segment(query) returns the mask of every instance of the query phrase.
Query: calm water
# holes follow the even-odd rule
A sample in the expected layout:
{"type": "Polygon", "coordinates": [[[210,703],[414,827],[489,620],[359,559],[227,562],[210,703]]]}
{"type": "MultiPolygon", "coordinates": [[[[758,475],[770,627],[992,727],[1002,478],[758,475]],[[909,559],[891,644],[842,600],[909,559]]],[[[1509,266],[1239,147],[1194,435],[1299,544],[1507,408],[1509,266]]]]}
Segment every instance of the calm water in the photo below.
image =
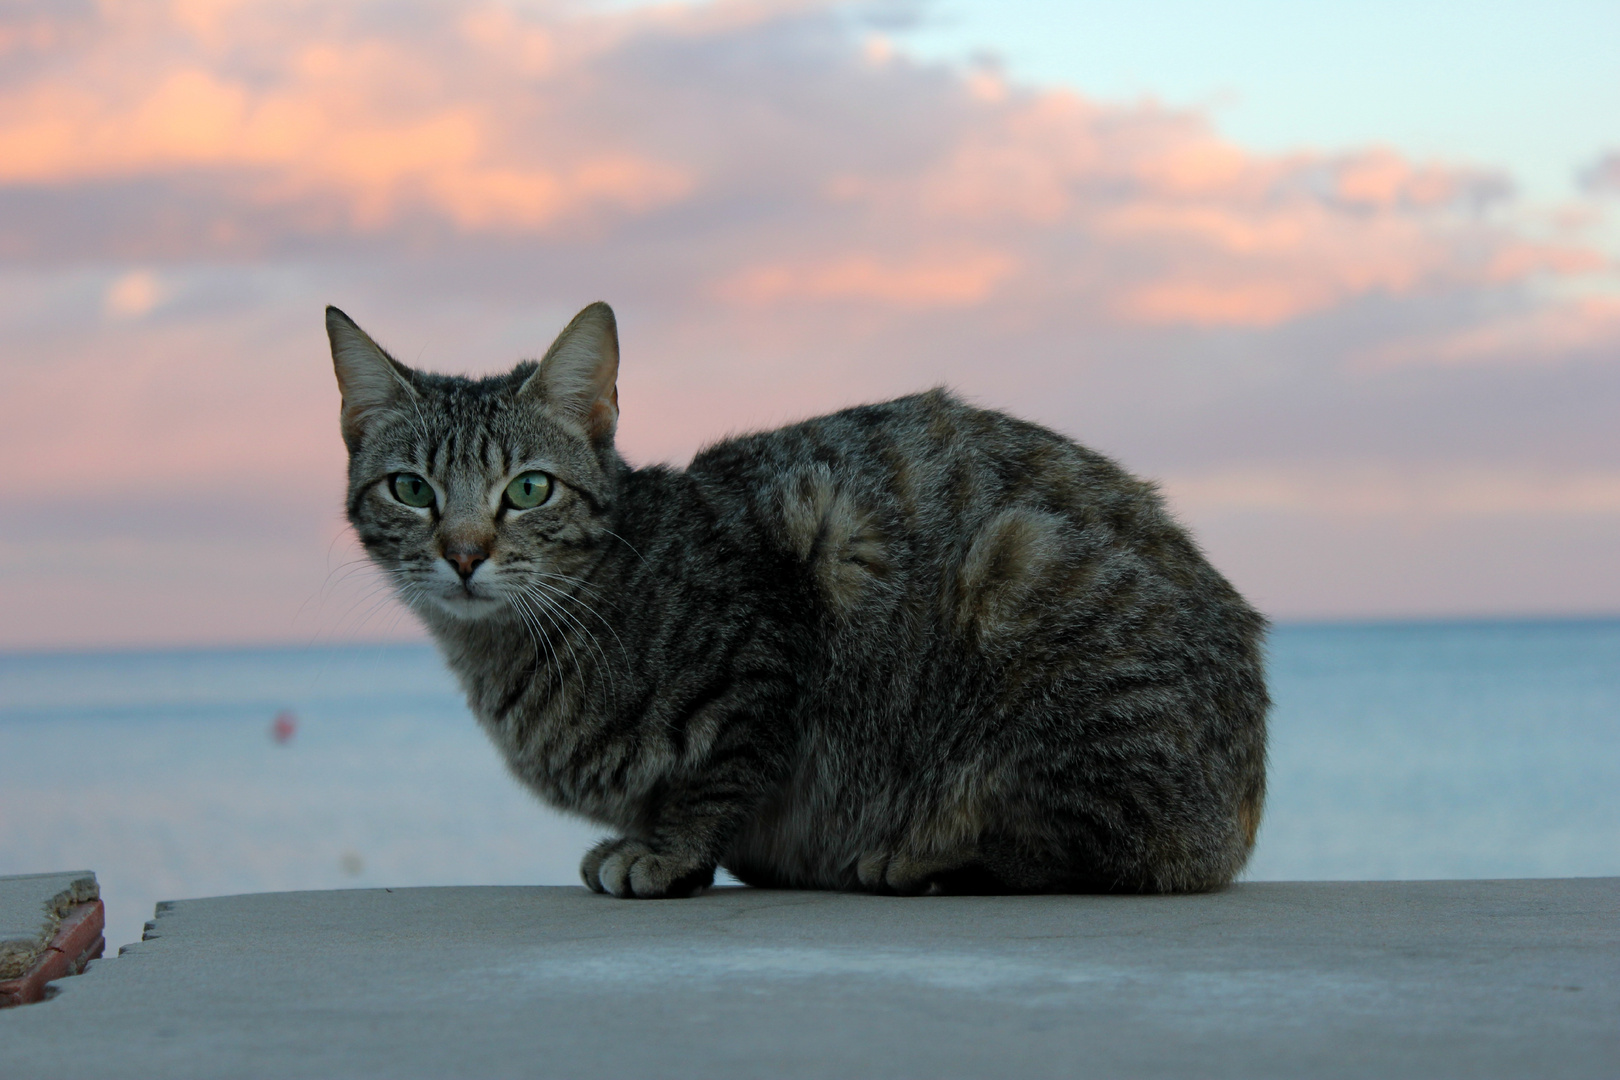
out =
{"type": "MultiPolygon", "coordinates": [[[[506,776],[429,646],[331,649],[0,656],[0,874],[88,867],[98,871],[109,907],[109,942],[135,941],[156,900],[249,891],[379,885],[574,883],[578,854],[598,831],[542,808],[506,776]],[[297,730],[285,744],[272,739],[272,717],[285,708],[297,715],[297,730]]],[[[1270,669],[1275,699],[1269,802],[1250,879],[1495,877],[1620,874],[1620,620],[1281,627],[1272,636],[1270,669]]]]}

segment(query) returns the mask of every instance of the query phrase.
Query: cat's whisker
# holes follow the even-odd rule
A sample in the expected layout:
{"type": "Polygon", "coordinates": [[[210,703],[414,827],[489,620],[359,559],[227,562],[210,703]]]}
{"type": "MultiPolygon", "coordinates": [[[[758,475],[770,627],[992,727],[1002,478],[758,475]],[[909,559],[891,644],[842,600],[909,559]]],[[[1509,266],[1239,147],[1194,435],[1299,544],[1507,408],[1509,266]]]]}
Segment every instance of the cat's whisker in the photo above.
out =
{"type": "Polygon", "coordinates": [[[600,594],[601,590],[586,579],[557,572],[537,569],[525,569],[524,573],[528,575],[543,578],[549,581],[558,581],[563,583],[594,594],[600,594]]]}
{"type": "Polygon", "coordinates": [[[373,565],[370,559],[362,557],[349,560],[329,569],[320,586],[306,599],[305,604],[312,600],[324,601],[336,587],[340,585],[355,573],[364,565],[373,565]]]}
{"type": "Polygon", "coordinates": [[[294,614],[293,619],[295,624],[312,602],[316,605],[316,618],[330,599],[334,591],[356,574],[368,567],[386,572],[387,568],[377,566],[371,559],[364,556],[348,560],[329,570],[326,578],[318,589],[306,597],[294,614]],[[334,581],[333,579],[341,570],[342,574],[334,581]]]}
{"type": "Polygon", "coordinates": [[[360,569],[371,568],[386,572],[391,572],[388,568],[379,566],[369,557],[363,555],[345,561],[329,569],[322,586],[323,590],[339,583],[360,569]],[[341,576],[334,582],[333,578],[341,572],[341,576]]]}
{"type": "MultiPolygon", "coordinates": [[[[614,637],[627,668],[633,666],[629,654],[611,623],[601,615],[582,598],[551,586],[542,580],[547,575],[537,574],[532,584],[560,599],[573,601],[603,624],[614,637]]],[[[593,641],[596,635],[591,634],[593,641]]]]}
{"type": "MultiPolygon", "coordinates": [[[[579,675],[583,671],[578,657],[567,635],[545,609],[541,605],[534,603],[533,598],[521,593],[512,594],[520,598],[524,607],[528,609],[536,620],[536,624],[543,619],[556,635],[569,650],[574,673],[579,675]]],[[[560,656],[556,652],[553,644],[553,655],[556,656],[559,688],[564,684],[568,674],[563,667],[560,656]]],[[[547,640],[551,641],[551,635],[541,628],[541,635],[547,640]]]]}
{"type": "Polygon", "coordinates": [[[533,622],[514,596],[506,596],[505,601],[519,621],[523,623],[523,633],[527,633],[531,646],[535,646],[535,668],[546,667],[548,674],[551,669],[551,642],[544,645],[544,656],[541,656],[541,643],[546,637],[533,622]]]}
{"type": "Polygon", "coordinates": [[[545,620],[546,625],[542,625],[543,613],[536,610],[527,598],[520,598],[521,603],[530,613],[528,617],[535,629],[535,633],[544,644],[551,657],[551,661],[555,675],[555,684],[559,692],[565,684],[566,672],[560,655],[547,628],[550,624],[550,620],[545,620]]]}
{"type": "MultiPolygon", "coordinates": [[[[590,646],[594,649],[600,664],[600,669],[607,679],[609,691],[617,708],[617,689],[611,665],[595,636],[580,620],[543,593],[536,592],[524,585],[515,586],[533,601],[543,611],[548,611],[564,618],[584,636],[590,646]]],[[[572,645],[566,630],[558,625],[558,631],[572,652],[572,645]]],[[[577,656],[575,663],[578,669],[577,656]]],[[[555,626],[557,621],[551,620],[555,626]]]]}
{"type": "MultiPolygon", "coordinates": [[[[530,619],[521,606],[517,597],[509,594],[505,597],[507,602],[524,626],[534,648],[535,662],[537,670],[544,663],[549,667],[552,662],[548,657],[542,657],[541,648],[541,643],[544,639],[544,635],[530,619]]],[[[548,643],[545,649],[549,655],[550,648],[548,643]]]]}
{"type": "MultiPolygon", "coordinates": [[[[337,544],[345,537],[341,532],[333,536],[328,546],[325,557],[330,567],[320,587],[301,603],[294,615],[294,622],[301,616],[312,600],[317,603],[317,613],[322,609],[333,591],[350,577],[360,567],[368,565],[376,565],[367,555],[362,555],[346,560],[336,566],[330,566],[333,551],[337,544]],[[340,571],[346,571],[334,582],[332,577],[340,571]]],[[[312,645],[318,638],[318,632],[312,640],[312,645]]]]}
{"type": "Polygon", "coordinates": [[[353,598],[345,609],[337,618],[337,626],[341,628],[348,621],[353,619],[362,606],[377,601],[380,596],[391,594],[394,588],[391,583],[379,580],[369,584],[367,588],[357,596],[353,598]]]}
{"type": "Polygon", "coordinates": [[[604,527],[602,531],[608,535],[618,540],[622,543],[640,559],[644,565],[650,566],[644,555],[626,540],[615,532],[604,527]]]}
{"type": "Polygon", "coordinates": [[[408,609],[403,607],[395,608],[381,630],[381,637],[390,637],[408,613],[408,609]]]}
{"type": "Polygon", "coordinates": [[[349,635],[351,640],[357,639],[370,621],[383,611],[387,609],[388,601],[394,598],[393,592],[386,592],[376,597],[359,619],[352,625],[349,635]]]}
{"type": "MultiPolygon", "coordinates": [[[[550,571],[532,570],[527,572],[527,577],[550,583],[561,583],[552,587],[570,599],[584,603],[584,599],[575,593],[588,593],[599,603],[610,606],[613,610],[621,610],[615,598],[605,594],[599,589],[583,579],[550,571]]],[[[595,610],[591,609],[592,614],[602,618],[595,610]]],[[[611,622],[604,621],[611,629],[611,622]]]]}
{"type": "MultiPolygon", "coordinates": [[[[554,599],[543,597],[535,597],[546,602],[547,607],[566,619],[582,633],[599,660],[600,669],[606,677],[615,708],[618,704],[617,683],[614,667],[598,637],[581,619],[571,613],[561,604],[554,599]]],[[[612,632],[625,663],[626,673],[633,671],[628,652],[624,648],[616,632],[612,632]]]]}
{"type": "Polygon", "coordinates": [[[530,593],[534,600],[546,610],[565,620],[584,636],[587,644],[594,652],[599,664],[598,669],[606,679],[610,696],[613,701],[613,707],[617,708],[618,701],[617,684],[612,665],[594,633],[579,620],[554,600],[543,594],[530,593]]]}
{"type": "Polygon", "coordinates": [[[383,568],[386,578],[376,580],[367,591],[352,604],[348,614],[352,615],[355,609],[369,601],[369,605],[361,616],[349,629],[349,637],[351,641],[357,638],[368,622],[379,612],[385,609],[390,599],[400,599],[408,609],[423,590],[420,584],[409,579],[403,571],[393,568],[383,568]]]}

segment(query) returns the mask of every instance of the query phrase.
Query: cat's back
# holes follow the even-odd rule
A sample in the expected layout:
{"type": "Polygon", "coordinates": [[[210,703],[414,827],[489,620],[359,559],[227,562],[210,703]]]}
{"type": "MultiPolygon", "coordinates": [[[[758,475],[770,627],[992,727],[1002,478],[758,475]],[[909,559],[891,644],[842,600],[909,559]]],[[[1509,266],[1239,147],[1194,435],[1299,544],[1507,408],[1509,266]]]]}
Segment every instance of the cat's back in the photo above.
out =
{"type": "Polygon", "coordinates": [[[1125,686],[1174,686],[1198,694],[1238,693],[1240,714],[1263,708],[1261,644],[1266,623],[1208,561],[1167,511],[1153,486],[1055,431],[933,391],[880,404],[863,406],[716,445],[693,461],[692,474],[734,520],[747,522],[745,544],[770,546],[795,584],[770,583],[775,595],[804,598],[789,618],[810,614],[822,685],[847,687],[853,709],[870,713],[878,697],[888,702],[879,712],[957,709],[970,696],[1002,715],[1020,714],[1025,699],[1064,684],[1066,694],[1109,697],[1125,686]]]}
{"type": "Polygon", "coordinates": [[[1127,550],[1174,578],[1191,585],[1205,564],[1169,516],[1151,484],[1138,480],[1110,460],[1047,428],[962,402],[941,388],[883,403],[859,406],[773,430],[725,440],[698,454],[687,471],[731,517],[742,516],[774,546],[810,567],[829,603],[846,606],[917,584],[916,574],[936,578],[952,564],[970,578],[1038,575],[1041,564],[1095,561],[1127,550]]]}

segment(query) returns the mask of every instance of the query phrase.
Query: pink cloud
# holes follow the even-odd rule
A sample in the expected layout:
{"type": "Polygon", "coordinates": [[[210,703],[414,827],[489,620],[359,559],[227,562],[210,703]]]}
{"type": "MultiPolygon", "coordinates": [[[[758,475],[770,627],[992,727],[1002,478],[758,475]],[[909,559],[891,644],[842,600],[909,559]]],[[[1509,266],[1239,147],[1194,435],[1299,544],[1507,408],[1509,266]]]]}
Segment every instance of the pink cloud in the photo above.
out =
{"type": "MultiPolygon", "coordinates": [[[[17,644],[40,626],[116,641],[294,634],[289,621],[326,574],[343,459],[318,310],[337,301],[412,364],[489,371],[538,352],[577,306],[604,297],[620,310],[625,350],[621,444],[634,459],[681,458],[717,435],[940,383],[1071,432],[1147,472],[1209,478],[1187,512],[1214,527],[1238,514],[1315,515],[1325,561],[1396,559],[1401,540],[1334,547],[1345,518],[1304,497],[1316,476],[1366,520],[1386,521],[1429,498],[1463,543],[1479,505],[1537,519],[1609,521],[1620,330],[1613,259],[1601,249],[1602,204],[1590,199],[1554,243],[1516,210],[1505,177],[1376,149],[1264,155],[1231,143],[1199,112],[1091,101],[1074,92],[915,63],[862,37],[831,2],[722,0],[592,15],[572,4],[179,0],[0,16],[0,318],[7,392],[0,397],[0,493],[15,510],[0,525],[0,566],[17,644]],[[1393,460],[1419,461],[1446,482],[1408,490],[1379,518],[1366,476],[1397,475],[1393,460]],[[1533,476],[1502,495],[1456,495],[1478,476],[1533,476]],[[128,508],[96,514],[107,490],[135,494],[128,508]],[[1556,505],[1517,496],[1539,485],[1562,494],[1556,505]],[[201,583],[165,610],[163,597],[186,579],[201,583]]],[[[1279,611],[1324,611],[1307,573],[1267,586],[1266,527],[1210,540],[1279,611]]]]}
{"type": "Polygon", "coordinates": [[[1610,359],[1620,357],[1620,296],[1587,296],[1547,303],[1482,319],[1476,324],[1431,337],[1395,341],[1369,355],[1374,364],[1407,364],[1414,363],[1455,365],[1498,363],[1559,363],[1578,355],[1607,352],[1610,359]]]}
{"type": "Polygon", "coordinates": [[[1150,323],[1175,323],[1208,326],[1273,326],[1312,308],[1323,306],[1332,298],[1323,290],[1311,290],[1307,283],[1281,279],[1221,285],[1198,281],[1179,282],[1169,281],[1148,285],[1121,299],[1117,309],[1125,318],[1150,323]]]}
{"type": "MultiPolygon", "coordinates": [[[[686,235],[693,261],[716,295],[820,298],[915,305],[921,296],[985,296],[983,268],[941,266],[937,252],[998,250],[1008,262],[995,281],[1066,275],[1064,248],[1087,248],[1106,272],[1070,277],[1074,300],[1153,321],[1275,323],[1371,291],[1398,293],[1531,271],[1503,256],[1519,239],[1466,213],[1501,196],[1507,184],[1490,174],[1410,162],[1387,149],[1335,156],[1251,154],[1217,136],[1201,116],[1149,106],[1106,107],[1061,90],[1031,90],[915,68],[890,54],[818,55],[819,74],[841,88],[818,99],[790,71],[753,70],[751,92],[692,67],[699,51],[736,49],[749,35],[827,18],[822,5],[724,2],[591,17],[559,4],[520,11],[494,3],[325,6],[245,1],[115,7],[29,51],[29,73],[0,89],[0,182],[15,189],[153,183],[199,194],[197,220],[164,234],[167,254],[188,244],[200,254],[274,235],[398,232],[421,244],[420,213],[458,232],[608,234],[735,198],[778,205],[774,226],[741,238],[733,227],[686,235]],[[928,285],[901,267],[926,264],[941,278],[928,285]]],[[[1595,256],[1571,247],[1554,272],[1595,256]]]]}
{"type": "MultiPolygon", "coordinates": [[[[511,26],[513,16],[496,7],[477,8],[418,39],[388,32],[377,8],[333,9],[324,20],[305,5],[243,2],[226,5],[175,4],[107,8],[92,30],[66,47],[29,50],[48,54],[44,73],[0,95],[0,183],[47,185],[209,173],[235,186],[250,205],[294,205],[304,198],[336,197],[353,226],[368,229],[385,226],[413,205],[429,208],[465,228],[541,229],[563,216],[605,208],[635,212],[681,198],[693,182],[681,168],[598,137],[583,144],[499,93],[528,98],[532,79],[545,78],[555,58],[546,29],[511,26]],[[309,33],[312,20],[329,36],[309,33]],[[458,92],[448,85],[473,76],[458,92]]],[[[565,67],[548,73],[564,93],[577,72],[565,67]]]]}
{"type": "Polygon", "coordinates": [[[716,291],[721,298],[751,304],[767,304],[783,300],[864,300],[905,307],[974,305],[985,300],[995,286],[1017,268],[1011,256],[994,252],[944,252],[927,259],[904,264],[889,263],[872,256],[858,254],[810,266],[774,264],[749,269],[720,283],[716,291]]]}

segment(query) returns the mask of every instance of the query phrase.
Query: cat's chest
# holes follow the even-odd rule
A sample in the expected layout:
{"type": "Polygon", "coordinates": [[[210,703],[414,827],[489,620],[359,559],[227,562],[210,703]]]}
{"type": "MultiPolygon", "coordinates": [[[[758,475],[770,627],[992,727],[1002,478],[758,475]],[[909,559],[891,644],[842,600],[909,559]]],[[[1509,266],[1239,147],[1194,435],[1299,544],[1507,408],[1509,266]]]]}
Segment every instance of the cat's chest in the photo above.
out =
{"type": "Polygon", "coordinates": [[[513,685],[492,679],[468,682],[468,698],[473,714],[517,777],[553,805],[601,819],[618,822],[627,793],[603,782],[611,771],[602,759],[612,756],[613,739],[600,746],[602,734],[590,702],[567,684],[547,686],[530,679],[513,685]]]}
{"type": "Polygon", "coordinates": [[[496,744],[509,758],[547,753],[578,710],[574,697],[566,687],[552,687],[527,677],[500,677],[492,675],[474,676],[463,680],[471,711],[496,744]]]}

